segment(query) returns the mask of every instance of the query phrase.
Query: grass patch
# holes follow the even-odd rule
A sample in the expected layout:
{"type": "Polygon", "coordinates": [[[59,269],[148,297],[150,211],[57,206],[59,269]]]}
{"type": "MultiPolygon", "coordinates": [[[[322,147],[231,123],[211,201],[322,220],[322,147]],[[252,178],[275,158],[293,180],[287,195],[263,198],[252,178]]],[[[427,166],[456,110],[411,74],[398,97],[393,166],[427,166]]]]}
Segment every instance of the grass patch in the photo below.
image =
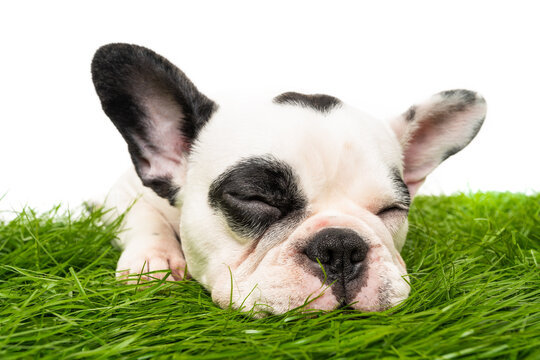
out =
{"type": "Polygon", "coordinates": [[[475,358],[540,359],[540,195],[529,196],[504,193],[478,194],[443,197],[418,197],[410,214],[411,225],[407,244],[402,252],[412,279],[411,297],[400,306],[383,313],[364,314],[343,310],[311,316],[297,312],[255,320],[237,312],[216,307],[205,290],[194,281],[153,285],[137,291],[136,286],[118,285],[114,279],[114,270],[119,253],[110,246],[118,224],[103,225],[100,213],[74,217],[57,209],[39,216],[30,210],[23,211],[10,221],[0,222],[0,359],[38,358],[48,359],[71,358],[134,358],[138,359],[175,358],[211,359],[216,358],[319,358],[328,359],[351,358],[438,358],[442,359],[475,358]]]}

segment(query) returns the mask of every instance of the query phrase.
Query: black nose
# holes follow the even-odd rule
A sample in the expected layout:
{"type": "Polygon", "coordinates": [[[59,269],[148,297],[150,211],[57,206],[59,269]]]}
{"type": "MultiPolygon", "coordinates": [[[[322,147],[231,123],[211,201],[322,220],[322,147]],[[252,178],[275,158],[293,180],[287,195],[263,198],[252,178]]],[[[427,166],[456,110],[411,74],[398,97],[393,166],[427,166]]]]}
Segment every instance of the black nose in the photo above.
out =
{"type": "Polygon", "coordinates": [[[308,244],[304,252],[309,259],[316,263],[320,262],[329,280],[332,281],[338,280],[346,282],[352,280],[357,276],[366,257],[369,247],[365,241],[353,230],[342,228],[326,228],[315,234],[308,244]]]}

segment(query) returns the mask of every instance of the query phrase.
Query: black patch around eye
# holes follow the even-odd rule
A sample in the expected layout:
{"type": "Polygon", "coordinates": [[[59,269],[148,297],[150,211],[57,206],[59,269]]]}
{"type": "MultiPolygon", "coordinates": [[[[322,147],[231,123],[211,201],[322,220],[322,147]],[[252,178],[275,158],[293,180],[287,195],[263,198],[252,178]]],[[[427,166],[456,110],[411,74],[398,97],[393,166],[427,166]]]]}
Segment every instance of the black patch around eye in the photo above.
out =
{"type": "Polygon", "coordinates": [[[293,213],[299,212],[305,208],[307,202],[299,187],[297,179],[291,167],[287,164],[271,156],[262,156],[245,159],[239,162],[220,175],[211,185],[209,190],[208,199],[210,206],[223,214],[232,230],[246,236],[258,237],[273,224],[293,213]]]}

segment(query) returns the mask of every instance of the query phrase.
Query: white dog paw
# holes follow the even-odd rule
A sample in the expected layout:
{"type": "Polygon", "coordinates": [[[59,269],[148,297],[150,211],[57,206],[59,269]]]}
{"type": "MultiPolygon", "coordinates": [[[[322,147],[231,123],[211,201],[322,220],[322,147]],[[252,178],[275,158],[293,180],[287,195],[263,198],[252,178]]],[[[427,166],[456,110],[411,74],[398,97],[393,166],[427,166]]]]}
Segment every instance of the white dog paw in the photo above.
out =
{"type": "Polygon", "coordinates": [[[186,276],[186,263],[182,253],[174,249],[175,251],[155,249],[142,249],[132,250],[127,248],[120,257],[117,268],[117,278],[129,284],[156,279],[160,280],[173,281],[183,280],[186,276]]]}

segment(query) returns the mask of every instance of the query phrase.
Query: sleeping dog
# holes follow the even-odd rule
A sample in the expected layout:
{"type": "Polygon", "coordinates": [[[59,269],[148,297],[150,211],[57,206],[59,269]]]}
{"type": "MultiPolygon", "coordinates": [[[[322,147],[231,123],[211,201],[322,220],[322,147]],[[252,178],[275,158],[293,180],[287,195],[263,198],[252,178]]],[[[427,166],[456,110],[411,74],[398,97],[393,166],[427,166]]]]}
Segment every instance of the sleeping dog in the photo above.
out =
{"type": "Polygon", "coordinates": [[[178,281],[188,275],[207,287],[217,305],[278,314],[300,306],[312,309],[330,310],[346,305],[361,311],[381,311],[402,302],[409,295],[406,266],[400,254],[408,229],[407,215],[411,201],[428,174],[447,158],[461,150],[475,137],[485,119],[486,103],[480,95],[468,90],[443,91],[388,121],[380,121],[329,95],[311,95],[289,92],[255,103],[216,103],[201,93],[184,73],[163,57],[144,47],[125,44],[110,44],[98,49],[92,63],[92,78],[104,111],[126,141],[134,167],[118,181],[105,201],[105,206],[121,213],[128,209],[118,241],[123,250],[117,269],[119,276],[165,270],[150,276],[178,281]]]}

